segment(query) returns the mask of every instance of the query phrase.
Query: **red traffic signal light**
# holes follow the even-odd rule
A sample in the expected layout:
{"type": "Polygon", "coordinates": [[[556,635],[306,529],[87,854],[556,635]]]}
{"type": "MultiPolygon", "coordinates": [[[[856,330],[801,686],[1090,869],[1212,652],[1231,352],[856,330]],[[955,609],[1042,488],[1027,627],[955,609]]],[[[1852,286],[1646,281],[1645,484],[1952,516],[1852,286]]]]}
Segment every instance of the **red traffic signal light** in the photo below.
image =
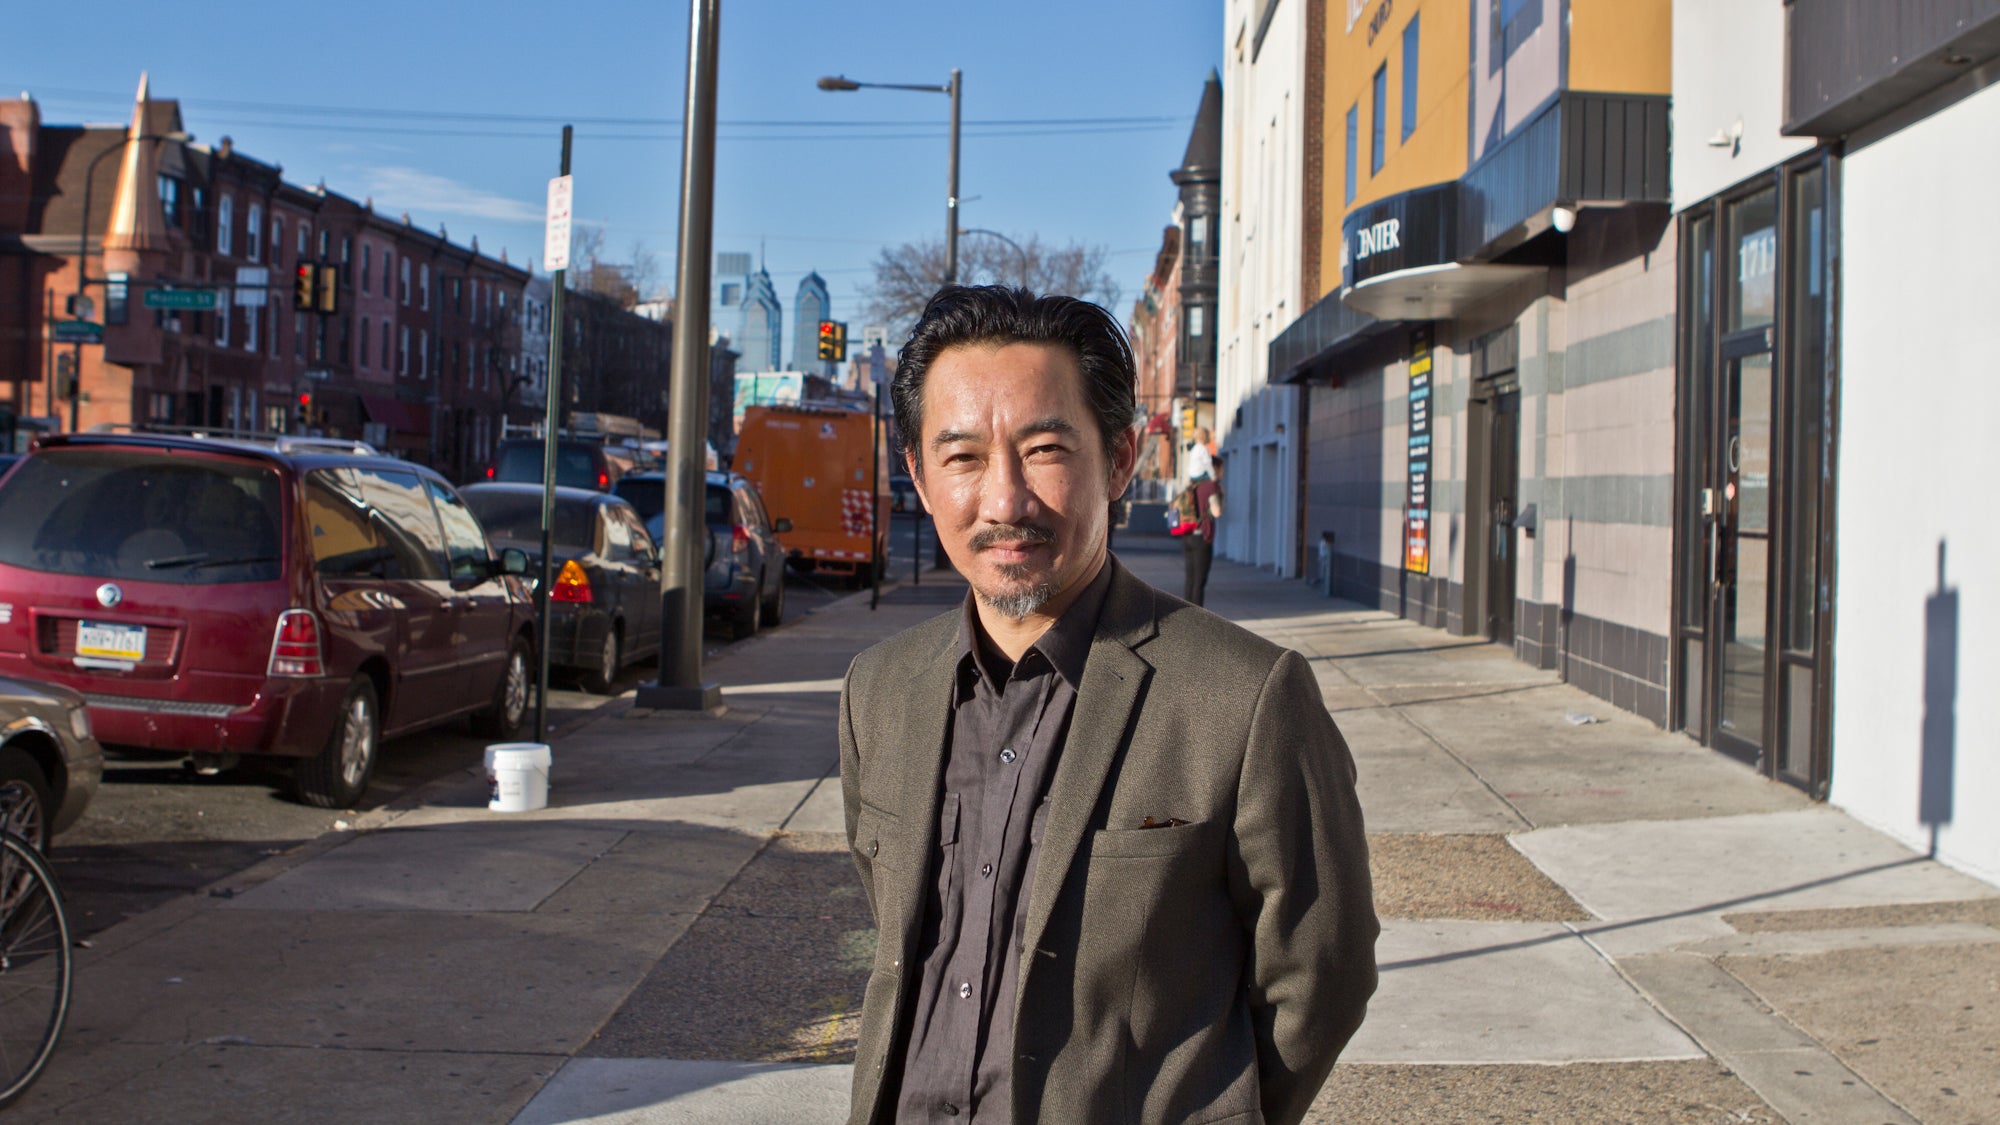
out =
{"type": "Polygon", "coordinates": [[[302,311],[312,311],[316,304],[316,294],[315,290],[317,271],[313,264],[301,261],[296,267],[294,285],[294,309],[302,311]]]}

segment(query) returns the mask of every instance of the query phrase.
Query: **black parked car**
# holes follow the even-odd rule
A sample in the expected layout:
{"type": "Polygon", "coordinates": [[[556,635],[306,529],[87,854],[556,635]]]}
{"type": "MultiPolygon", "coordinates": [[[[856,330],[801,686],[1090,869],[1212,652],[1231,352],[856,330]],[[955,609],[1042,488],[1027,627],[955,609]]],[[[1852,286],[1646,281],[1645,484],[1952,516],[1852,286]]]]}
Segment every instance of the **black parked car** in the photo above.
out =
{"type": "MultiPolygon", "coordinates": [[[[657,548],[633,506],[613,495],[595,490],[557,487],[551,537],[553,564],[549,650],[551,664],[575,670],[584,689],[599,694],[609,692],[621,668],[659,653],[661,629],[660,575],[657,548]]],[[[473,484],[462,489],[461,496],[497,547],[516,547],[529,555],[528,575],[539,582],[543,488],[538,484],[473,484]]]]}
{"type": "MultiPolygon", "coordinates": [[[[711,471],[706,474],[704,521],[708,538],[704,546],[704,608],[709,615],[725,618],[737,640],[753,635],[761,625],[775,626],[783,620],[785,554],[776,536],[792,529],[789,519],[771,520],[754,484],[734,473],[711,471]]],[[[626,475],[616,485],[617,494],[629,500],[641,514],[656,541],[663,539],[664,474],[653,472],[626,475]]]]}

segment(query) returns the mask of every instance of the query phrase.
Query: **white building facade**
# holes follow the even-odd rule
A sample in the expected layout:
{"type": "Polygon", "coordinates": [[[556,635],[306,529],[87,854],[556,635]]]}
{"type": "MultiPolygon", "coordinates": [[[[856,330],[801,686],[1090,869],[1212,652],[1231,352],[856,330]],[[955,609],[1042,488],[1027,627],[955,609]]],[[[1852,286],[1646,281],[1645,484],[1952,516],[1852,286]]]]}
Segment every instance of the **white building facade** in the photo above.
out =
{"type": "Polygon", "coordinates": [[[1796,0],[1784,6],[1684,0],[1675,5],[1674,201],[1681,235],[1674,702],[1684,729],[1951,866],[2000,883],[2000,705],[2000,657],[1969,640],[2000,624],[2000,540],[1990,495],[2000,462],[1990,423],[2000,399],[1985,348],[2000,241],[1991,177],[2000,176],[2000,12],[1975,16],[1944,0],[1883,5],[1857,0],[1796,0]]]}
{"type": "Polygon", "coordinates": [[[1298,513],[1301,496],[1300,391],[1268,383],[1270,341],[1298,316],[1302,302],[1304,117],[1307,5],[1299,0],[1226,0],[1225,23],[1222,207],[1215,432],[1225,463],[1222,481],[1228,500],[1216,543],[1218,555],[1296,578],[1301,572],[1298,513]]]}

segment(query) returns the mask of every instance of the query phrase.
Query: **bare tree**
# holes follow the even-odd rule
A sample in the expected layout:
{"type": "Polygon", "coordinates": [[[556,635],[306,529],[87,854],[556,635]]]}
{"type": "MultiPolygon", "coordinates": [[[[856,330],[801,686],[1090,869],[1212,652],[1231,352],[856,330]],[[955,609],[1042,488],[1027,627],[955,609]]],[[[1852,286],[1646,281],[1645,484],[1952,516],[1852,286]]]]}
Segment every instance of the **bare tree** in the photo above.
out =
{"type": "Polygon", "coordinates": [[[625,272],[626,279],[636,291],[640,301],[652,301],[660,298],[662,294],[662,278],[661,265],[657,256],[643,241],[635,239],[631,244],[628,263],[625,272]]]}
{"type": "MultiPolygon", "coordinates": [[[[1038,293],[1057,293],[1079,297],[1109,308],[1115,307],[1121,293],[1107,267],[1108,251],[1105,247],[1073,243],[1059,247],[1044,244],[1038,235],[1010,241],[980,232],[966,232],[960,235],[957,280],[962,284],[1002,284],[1026,287],[1038,293]]],[[[874,265],[875,278],[866,298],[867,316],[898,331],[914,323],[932,294],[942,285],[944,273],[943,239],[929,239],[881,250],[874,265]]]]}

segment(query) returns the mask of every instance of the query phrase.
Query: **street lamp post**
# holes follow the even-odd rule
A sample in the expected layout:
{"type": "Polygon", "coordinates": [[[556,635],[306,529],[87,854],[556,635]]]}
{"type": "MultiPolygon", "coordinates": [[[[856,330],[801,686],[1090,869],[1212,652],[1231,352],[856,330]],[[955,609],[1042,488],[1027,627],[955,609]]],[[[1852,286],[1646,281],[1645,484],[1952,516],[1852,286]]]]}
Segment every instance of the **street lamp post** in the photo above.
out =
{"type": "MultiPolygon", "coordinates": [[[[123,151],[125,146],[135,141],[185,141],[193,138],[187,133],[144,134],[132,135],[128,132],[120,141],[94,156],[85,167],[79,231],[79,249],[77,258],[76,317],[82,318],[86,285],[91,282],[88,278],[87,261],[90,228],[89,217],[95,170],[106,157],[123,151]]],[[[78,428],[82,378],[82,340],[74,344],[75,388],[70,400],[70,428],[73,433],[78,428]]]]}
{"type": "Polygon", "coordinates": [[[819,89],[830,91],[848,91],[865,88],[876,88],[944,93],[951,97],[945,255],[943,286],[957,283],[957,239],[960,232],[957,222],[957,212],[959,200],[959,168],[962,76],[959,68],[952,68],[950,82],[944,85],[894,84],[857,82],[841,76],[822,77],[818,81],[819,89]]]}
{"type": "Polygon", "coordinates": [[[1009,237],[996,231],[980,228],[962,228],[959,233],[964,234],[977,234],[995,238],[1011,247],[1015,252],[1019,262],[1019,285],[1024,288],[1029,287],[1029,258],[1025,249],[1009,237]]]}

